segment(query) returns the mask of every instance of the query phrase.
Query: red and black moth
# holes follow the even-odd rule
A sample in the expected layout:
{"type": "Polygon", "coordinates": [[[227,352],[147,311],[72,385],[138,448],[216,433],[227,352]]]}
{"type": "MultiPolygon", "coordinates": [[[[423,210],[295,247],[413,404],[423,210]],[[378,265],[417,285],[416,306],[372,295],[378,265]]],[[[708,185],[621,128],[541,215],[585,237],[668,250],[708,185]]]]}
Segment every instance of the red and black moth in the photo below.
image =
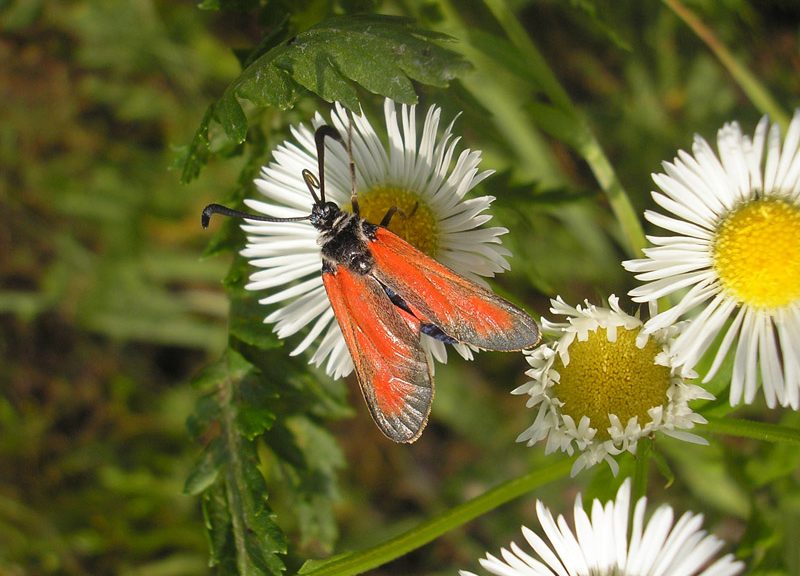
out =
{"type": "MultiPolygon", "coordinates": [[[[327,136],[345,145],[340,134],[332,127],[323,124],[315,133],[319,179],[306,169],[302,175],[314,202],[309,215],[295,218],[275,218],[243,212],[212,203],[202,211],[202,226],[207,227],[213,214],[270,222],[290,222],[306,220],[319,231],[323,283],[354,364],[357,379],[372,416],[381,431],[393,441],[410,443],[419,438],[427,422],[434,393],[431,361],[421,345],[421,335],[426,334],[447,343],[465,343],[487,350],[516,351],[535,346],[541,337],[537,324],[527,313],[483,287],[458,275],[387,229],[397,209],[391,208],[378,225],[361,218],[353,181],[352,213],[342,210],[336,203],[325,201],[324,142],[327,136]]],[[[355,172],[351,161],[351,180],[355,172]]]]}

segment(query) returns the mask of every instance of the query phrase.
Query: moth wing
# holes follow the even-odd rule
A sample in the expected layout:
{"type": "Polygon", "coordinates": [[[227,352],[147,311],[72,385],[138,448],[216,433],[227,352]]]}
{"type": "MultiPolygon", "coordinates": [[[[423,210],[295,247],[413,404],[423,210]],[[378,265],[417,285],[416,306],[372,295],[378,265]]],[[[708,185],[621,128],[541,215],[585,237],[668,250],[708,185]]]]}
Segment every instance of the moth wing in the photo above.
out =
{"type": "Polygon", "coordinates": [[[419,437],[425,427],[430,412],[434,389],[432,376],[427,357],[420,343],[420,321],[392,304],[379,282],[373,276],[356,274],[340,265],[336,272],[323,272],[323,283],[353,361],[358,382],[374,421],[385,435],[396,442],[412,443],[419,437]]]}
{"type": "Polygon", "coordinates": [[[372,273],[382,283],[400,296],[406,303],[411,311],[421,322],[433,324],[455,340],[489,350],[511,351],[534,347],[540,339],[540,331],[535,321],[524,311],[485,288],[460,276],[447,267],[426,255],[389,230],[379,227],[376,231],[374,241],[368,245],[376,263],[372,273]]]}

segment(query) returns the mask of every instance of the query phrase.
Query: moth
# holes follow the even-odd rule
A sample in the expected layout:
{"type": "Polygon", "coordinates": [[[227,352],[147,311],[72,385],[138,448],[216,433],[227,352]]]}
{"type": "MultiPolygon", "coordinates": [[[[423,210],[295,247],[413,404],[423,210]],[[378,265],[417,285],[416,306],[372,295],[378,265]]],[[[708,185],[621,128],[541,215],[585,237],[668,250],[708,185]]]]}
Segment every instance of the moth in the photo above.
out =
{"type": "Polygon", "coordinates": [[[352,212],[341,209],[337,204],[326,200],[324,169],[325,138],[330,138],[349,148],[335,128],[324,124],[314,132],[318,161],[318,177],[306,169],[301,173],[313,201],[309,215],[292,218],[276,218],[234,210],[219,204],[210,204],[203,210],[201,224],[206,229],[213,213],[255,221],[278,222],[308,221],[318,232],[321,249],[321,275],[326,292],[354,364],[355,373],[368,408],[379,429],[394,442],[411,443],[418,439],[427,423],[434,394],[434,383],[431,361],[420,343],[423,333],[448,344],[465,343],[485,350],[516,351],[535,346],[540,338],[540,331],[535,321],[524,311],[485,288],[467,279],[420,251],[387,228],[398,209],[392,207],[378,224],[372,223],[361,217],[355,189],[355,168],[351,158],[352,212]]]}

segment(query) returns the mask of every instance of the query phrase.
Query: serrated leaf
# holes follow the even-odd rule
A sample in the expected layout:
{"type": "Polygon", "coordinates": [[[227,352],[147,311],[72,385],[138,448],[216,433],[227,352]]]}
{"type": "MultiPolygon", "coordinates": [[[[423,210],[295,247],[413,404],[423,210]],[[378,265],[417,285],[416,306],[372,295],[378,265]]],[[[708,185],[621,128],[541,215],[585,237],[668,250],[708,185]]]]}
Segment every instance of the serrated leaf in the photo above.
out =
{"type": "Polygon", "coordinates": [[[269,434],[265,436],[265,441],[271,450],[278,456],[280,460],[296,469],[304,468],[306,464],[304,455],[297,444],[291,430],[282,422],[272,428],[269,434]]]}
{"type": "Polygon", "coordinates": [[[348,82],[345,74],[341,71],[334,60],[323,50],[315,54],[313,59],[304,54],[302,58],[296,59],[289,55],[277,60],[278,65],[284,67],[292,76],[295,81],[312,92],[322,95],[328,101],[337,101],[341,102],[350,109],[358,109],[358,103],[357,94],[354,86],[348,82]]]}
{"type": "Polygon", "coordinates": [[[207,434],[213,423],[218,422],[220,414],[219,406],[213,393],[202,396],[196,403],[194,412],[187,418],[186,425],[191,436],[196,439],[200,439],[207,434]]]}
{"type": "Polygon", "coordinates": [[[235,574],[235,564],[231,564],[231,559],[234,557],[230,529],[231,521],[224,484],[220,482],[213,485],[202,494],[202,508],[209,545],[210,558],[208,563],[212,566],[228,565],[229,569],[221,572],[235,574]]]}
{"type": "Polygon", "coordinates": [[[286,538],[276,523],[274,515],[266,504],[267,487],[257,465],[258,461],[254,444],[249,442],[236,441],[236,452],[231,453],[225,479],[232,519],[237,566],[241,574],[280,574],[285,568],[277,554],[286,554],[286,538]]]}
{"type": "Polygon", "coordinates": [[[275,414],[268,410],[246,406],[242,406],[238,413],[238,424],[243,436],[250,440],[254,439],[262,434],[271,427],[275,420],[275,414]]]}
{"type": "Polygon", "coordinates": [[[283,346],[282,342],[275,334],[271,327],[263,322],[270,309],[259,303],[259,296],[255,293],[244,288],[252,266],[243,257],[237,257],[232,264],[223,282],[230,297],[229,328],[229,335],[248,346],[262,350],[274,349],[283,346]]]}
{"type": "Polygon", "coordinates": [[[239,574],[270,575],[279,575],[286,569],[279,555],[286,553],[286,540],[266,502],[267,489],[257,465],[257,457],[253,443],[245,440],[232,431],[227,437],[228,441],[229,460],[225,464],[224,473],[221,477],[225,485],[225,503],[231,520],[227,528],[231,535],[236,566],[239,574]]]}
{"type": "MultiPolygon", "coordinates": [[[[381,15],[347,15],[328,19],[299,34],[285,43],[275,46],[252,61],[228,87],[218,102],[209,109],[188,150],[184,164],[182,181],[187,182],[196,176],[209,155],[208,124],[212,116],[218,120],[228,138],[237,143],[243,142],[247,135],[248,121],[239,100],[248,100],[258,107],[291,108],[302,93],[309,90],[328,102],[339,101],[352,110],[359,109],[356,84],[369,91],[410,105],[417,100],[412,81],[442,87],[471,66],[460,55],[440,46],[435,42],[449,40],[448,36],[418,28],[411,19],[381,15]]],[[[261,51],[266,47],[263,43],[253,53],[261,51]]]]}
{"type": "Polygon", "coordinates": [[[258,455],[252,438],[270,426],[275,417],[266,404],[275,394],[251,375],[255,369],[241,355],[230,349],[223,359],[210,367],[198,378],[206,392],[189,424],[195,436],[202,437],[204,427],[216,429],[199,462],[187,479],[185,488],[188,493],[202,493],[212,564],[220,567],[220,572],[272,576],[281,574],[285,568],[279,555],[286,553],[286,540],[267,503],[267,488],[259,467],[258,455]]]}
{"type": "Polygon", "coordinates": [[[290,50],[286,50],[276,58],[275,63],[289,71],[295,81],[329,101],[339,100],[352,109],[358,108],[354,90],[347,81],[356,82],[371,92],[389,97],[399,102],[411,104],[416,102],[416,95],[411,80],[437,86],[446,86],[449,81],[470,67],[460,55],[436,45],[433,40],[447,40],[447,36],[417,28],[410,19],[377,15],[334,17],[297,36],[290,50]]]}
{"type": "Polygon", "coordinates": [[[218,438],[212,445],[205,449],[202,457],[190,472],[185,482],[183,490],[185,494],[192,495],[197,495],[208,489],[217,479],[219,473],[221,457],[218,438]]]}
{"type": "Polygon", "coordinates": [[[277,418],[272,407],[278,397],[277,392],[260,378],[247,378],[241,382],[239,391],[240,399],[240,404],[237,415],[239,430],[248,440],[253,440],[271,428],[277,418]]]}
{"type": "Polygon", "coordinates": [[[209,126],[214,114],[214,103],[208,107],[194,136],[191,142],[184,152],[185,155],[182,162],[183,167],[181,177],[181,182],[185,184],[189,182],[198,176],[203,166],[208,162],[208,158],[210,154],[209,148],[210,144],[209,139],[209,126]]]}
{"type": "Polygon", "coordinates": [[[252,370],[252,365],[243,357],[234,351],[228,351],[221,359],[209,365],[193,378],[190,383],[194,388],[207,391],[216,389],[228,379],[238,380],[244,377],[248,372],[252,370]]]}
{"type": "Polygon", "coordinates": [[[284,44],[276,47],[257,59],[246,69],[242,73],[229,89],[241,98],[248,100],[259,106],[274,106],[284,110],[290,108],[294,103],[298,95],[297,85],[286,71],[274,66],[274,61],[290,48],[284,44]]]}
{"type": "Polygon", "coordinates": [[[231,335],[248,345],[263,350],[273,349],[282,346],[281,340],[274,334],[272,327],[264,323],[264,318],[269,310],[259,303],[257,297],[252,293],[246,293],[240,294],[232,294],[231,299],[229,329],[231,335]]]}
{"type": "Polygon", "coordinates": [[[244,141],[247,133],[247,119],[243,110],[237,99],[235,92],[228,89],[217,103],[214,109],[214,113],[215,117],[222,127],[229,139],[238,144],[244,141]]]}

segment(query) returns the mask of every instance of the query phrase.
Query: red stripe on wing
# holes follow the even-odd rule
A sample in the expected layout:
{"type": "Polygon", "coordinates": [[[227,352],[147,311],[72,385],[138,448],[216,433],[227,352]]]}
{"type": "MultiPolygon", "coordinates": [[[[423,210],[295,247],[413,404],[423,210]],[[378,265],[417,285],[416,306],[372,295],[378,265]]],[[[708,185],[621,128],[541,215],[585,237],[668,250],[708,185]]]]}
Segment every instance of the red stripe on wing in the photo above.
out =
{"type": "Polygon", "coordinates": [[[374,420],[383,433],[395,442],[413,442],[419,437],[427,422],[433,395],[433,382],[427,358],[420,345],[420,320],[394,306],[377,280],[369,275],[357,275],[341,265],[334,273],[323,273],[323,283],[354,363],[356,375],[363,394],[374,420]]]}
{"type": "Polygon", "coordinates": [[[434,324],[454,339],[486,349],[508,351],[519,350],[536,346],[540,337],[539,327],[528,314],[490,291],[460,276],[448,268],[418,250],[398,236],[384,228],[378,228],[373,242],[368,245],[376,263],[371,274],[402,297],[417,318],[426,323],[434,324]]]}

